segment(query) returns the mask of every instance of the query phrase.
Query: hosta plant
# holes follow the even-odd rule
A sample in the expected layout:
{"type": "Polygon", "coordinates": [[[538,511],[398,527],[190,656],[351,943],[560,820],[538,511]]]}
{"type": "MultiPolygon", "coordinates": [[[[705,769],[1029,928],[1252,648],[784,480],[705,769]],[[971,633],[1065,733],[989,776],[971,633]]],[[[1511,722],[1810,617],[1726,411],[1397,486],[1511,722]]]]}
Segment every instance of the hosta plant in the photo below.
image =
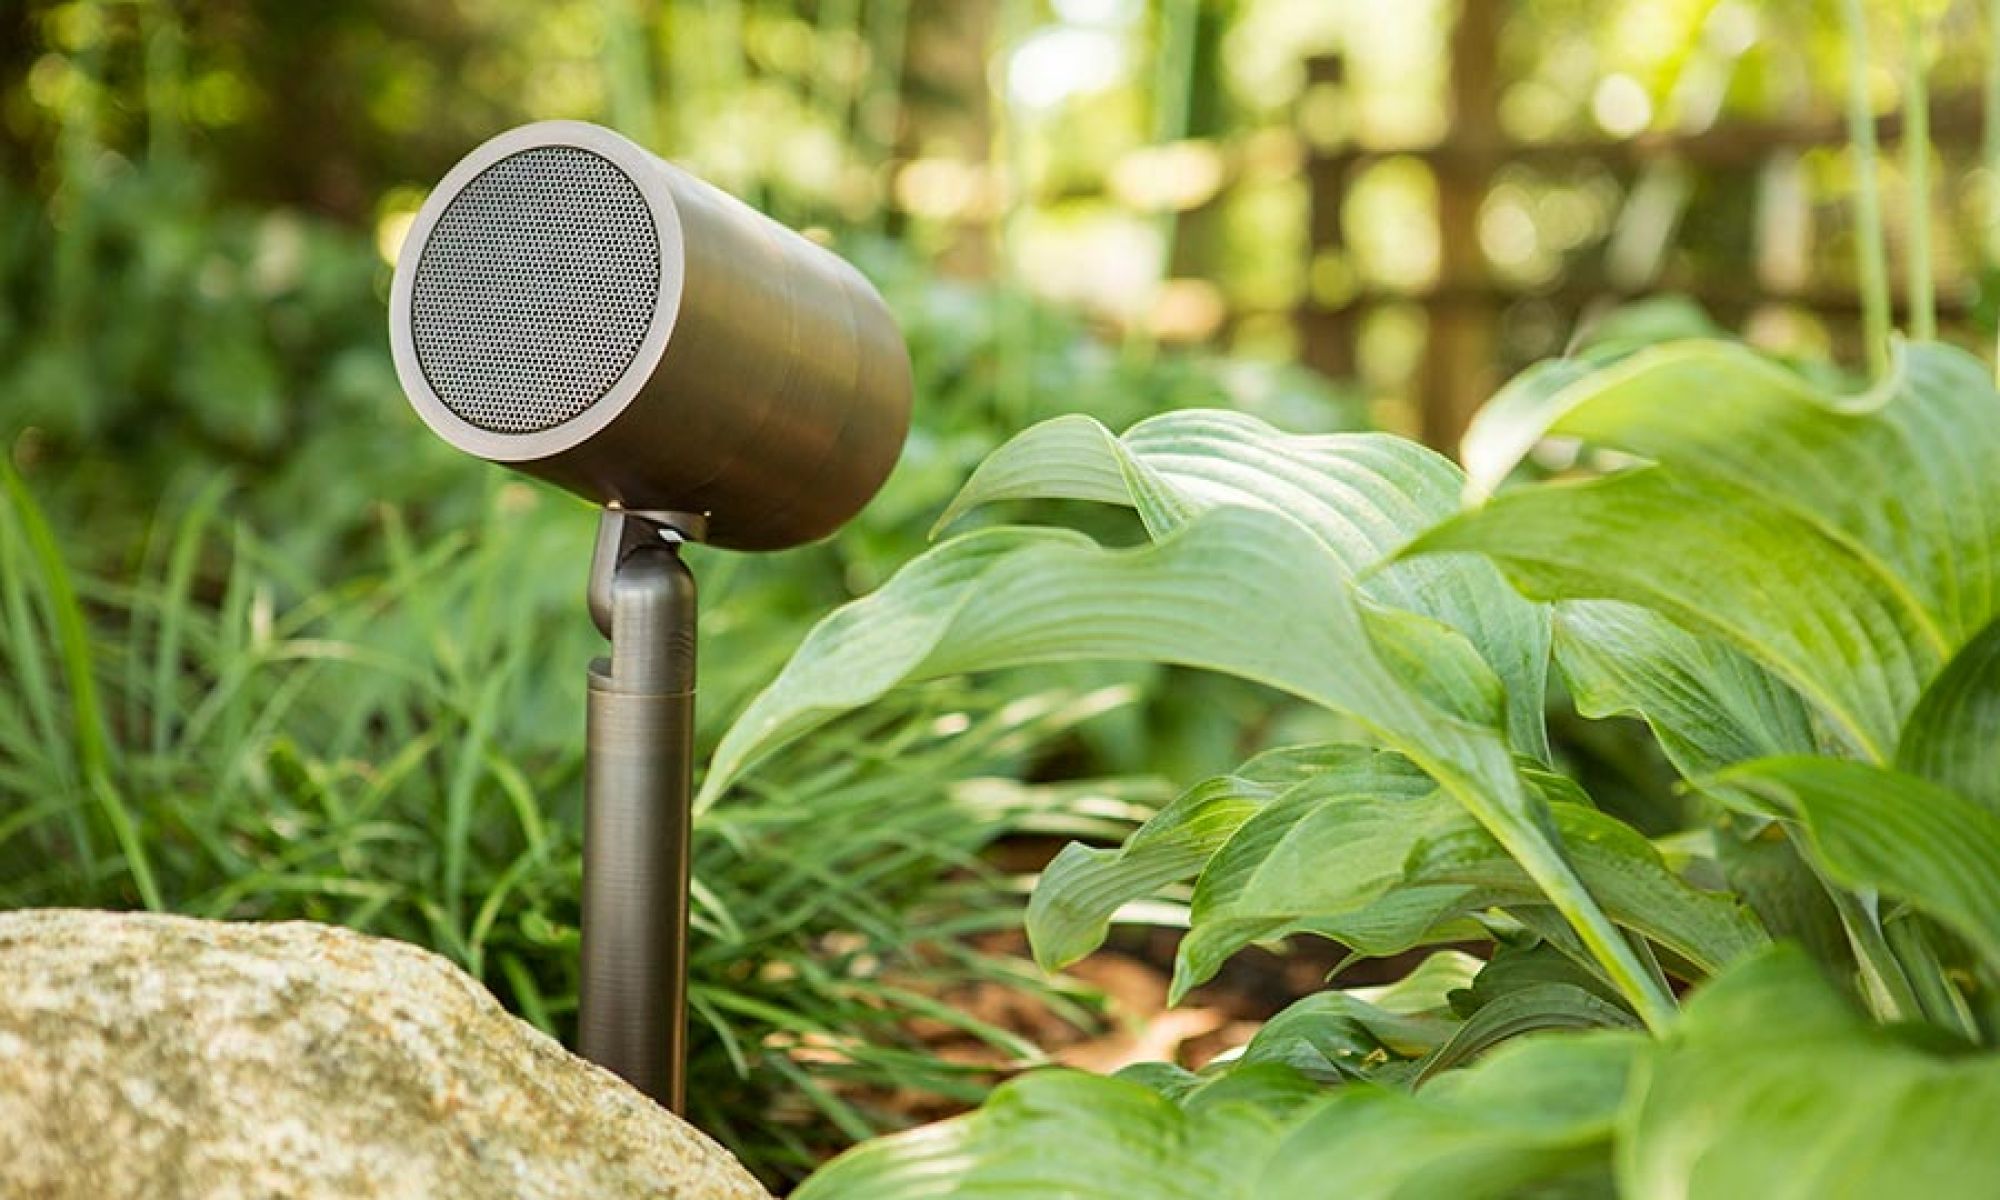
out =
{"type": "Polygon", "coordinates": [[[1562,360],[1530,371],[1494,400],[1467,440],[1468,469],[1389,435],[1288,436],[1244,415],[1190,410],[1145,420],[1119,436],[1080,416],[1032,427],[977,469],[944,524],[997,501],[1088,500],[1136,510],[1147,544],[1114,549],[1063,527],[983,527],[952,536],[822,624],[722,741],[705,789],[711,801],[768,752],[907,683],[1005,667],[1099,657],[1172,663],[1236,675],[1325,707],[1351,722],[1350,740],[1271,752],[1188,789],[1114,847],[1071,845],[1044,873],[1027,916],[1037,958],[1056,969],[1089,953],[1133,902],[1160,897],[1185,903],[1176,997],[1250,943],[1301,935],[1419,964],[1391,988],[1323,991],[1284,1011],[1241,1049],[1198,1072],[1158,1063],[1108,1078],[1050,1070],[1015,1079],[973,1115],[862,1146],[820,1172],[803,1197],[888,1196],[1973,1196],[2000,1185],[2000,1005],[2000,627],[2000,397],[1980,363],[1947,347],[1914,345],[1874,390],[1840,395],[1732,343],[1706,339],[1562,360]],[[1705,817],[1658,842],[1600,810],[1552,753],[1543,718],[1557,684],[1586,718],[1640,717],[1705,817]],[[1503,487],[1529,449],[1553,438],[1578,440],[1603,470],[1503,487]]]}

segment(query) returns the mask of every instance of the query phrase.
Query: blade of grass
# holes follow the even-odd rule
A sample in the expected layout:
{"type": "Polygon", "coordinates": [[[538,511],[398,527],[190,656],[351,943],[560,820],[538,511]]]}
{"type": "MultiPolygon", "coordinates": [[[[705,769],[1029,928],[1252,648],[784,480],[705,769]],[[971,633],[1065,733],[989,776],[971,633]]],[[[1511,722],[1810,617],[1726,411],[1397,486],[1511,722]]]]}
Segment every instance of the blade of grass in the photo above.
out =
{"type": "Polygon", "coordinates": [[[9,495],[31,556],[44,583],[43,597],[55,635],[69,688],[79,767],[90,793],[104,812],[142,903],[150,910],[162,911],[165,907],[144,845],[131,813],[114,782],[113,753],[99,699],[87,624],[56,537],[12,464],[0,459],[0,483],[9,495]]]}
{"type": "Polygon", "coordinates": [[[175,717],[181,709],[177,688],[181,672],[183,640],[193,602],[192,589],[195,569],[206,529],[227,488],[227,480],[218,478],[201,491],[177,527],[160,595],[159,634],[154,653],[150,700],[152,753],[165,759],[172,738],[175,717]]]}
{"type": "MultiPolygon", "coordinates": [[[[68,796],[76,789],[75,764],[71,756],[54,751],[68,741],[61,735],[61,703],[44,658],[47,639],[42,634],[26,586],[40,577],[33,567],[19,515],[12,501],[0,509],[0,604],[4,604],[6,619],[6,657],[16,683],[14,693],[26,707],[32,742],[16,756],[23,762],[35,757],[47,763],[52,776],[44,789],[68,796]]],[[[75,855],[86,876],[94,878],[99,874],[98,856],[86,814],[80,806],[66,801],[61,809],[75,855]]]]}
{"type": "Polygon", "coordinates": [[[550,1037],[556,1037],[557,1031],[541,992],[526,964],[516,955],[508,953],[499,956],[498,960],[501,972],[508,984],[517,1008],[525,1019],[550,1037]]]}

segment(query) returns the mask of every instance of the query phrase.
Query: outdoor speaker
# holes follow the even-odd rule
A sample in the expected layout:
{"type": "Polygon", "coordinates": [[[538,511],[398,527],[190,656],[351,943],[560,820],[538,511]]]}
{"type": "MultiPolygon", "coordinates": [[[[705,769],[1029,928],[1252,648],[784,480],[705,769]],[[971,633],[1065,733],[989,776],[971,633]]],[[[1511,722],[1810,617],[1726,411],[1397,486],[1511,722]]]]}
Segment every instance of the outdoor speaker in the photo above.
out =
{"type": "Polygon", "coordinates": [[[912,384],[903,340],[878,292],[847,262],[608,129],[576,122],[543,122],[511,130],[479,146],[451,170],[423,204],[400,251],[390,305],[391,342],[398,376],[418,415],[460,450],[540,476],[605,506],[703,518],[707,543],[742,549],[779,549],[827,536],[868,502],[892,468],[907,432],[912,384]]]}

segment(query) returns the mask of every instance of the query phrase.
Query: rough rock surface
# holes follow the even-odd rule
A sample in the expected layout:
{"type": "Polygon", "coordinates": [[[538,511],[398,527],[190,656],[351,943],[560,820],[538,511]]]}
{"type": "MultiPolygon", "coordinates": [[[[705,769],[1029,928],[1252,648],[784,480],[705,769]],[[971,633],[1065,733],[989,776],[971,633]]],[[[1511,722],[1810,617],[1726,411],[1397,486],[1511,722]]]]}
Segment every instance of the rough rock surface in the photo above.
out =
{"type": "Polygon", "coordinates": [[[728,1153],[618,1080],[506,1013],[480,985],[441,958],[404,944],[311,924],[230,924],[161,916],[67,911],[0,912],[0,1196],[82,1200],[367,1197],[669,1197],[767,1200],[767,1194],[728,1153]]]}

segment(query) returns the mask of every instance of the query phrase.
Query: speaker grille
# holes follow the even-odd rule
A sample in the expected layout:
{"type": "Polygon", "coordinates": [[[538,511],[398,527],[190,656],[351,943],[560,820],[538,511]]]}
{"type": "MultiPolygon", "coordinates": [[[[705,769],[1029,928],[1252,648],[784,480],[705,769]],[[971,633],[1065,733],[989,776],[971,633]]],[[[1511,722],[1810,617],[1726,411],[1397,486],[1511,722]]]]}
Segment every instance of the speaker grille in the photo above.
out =
{"type": "Polygon", "coordinates": [[[491,432],[525,434],[549,429],[579,415],[604,395],[630,365],[648,331],[658,299],[661,268],[658,237],[649,208],[631,179],[604,157],[572,146],[541,146],[518,153],[489,166],[453,197],[429,234],[412,283],[411,338],[425,378],[444,405],[464,421],[491,432]]]}

